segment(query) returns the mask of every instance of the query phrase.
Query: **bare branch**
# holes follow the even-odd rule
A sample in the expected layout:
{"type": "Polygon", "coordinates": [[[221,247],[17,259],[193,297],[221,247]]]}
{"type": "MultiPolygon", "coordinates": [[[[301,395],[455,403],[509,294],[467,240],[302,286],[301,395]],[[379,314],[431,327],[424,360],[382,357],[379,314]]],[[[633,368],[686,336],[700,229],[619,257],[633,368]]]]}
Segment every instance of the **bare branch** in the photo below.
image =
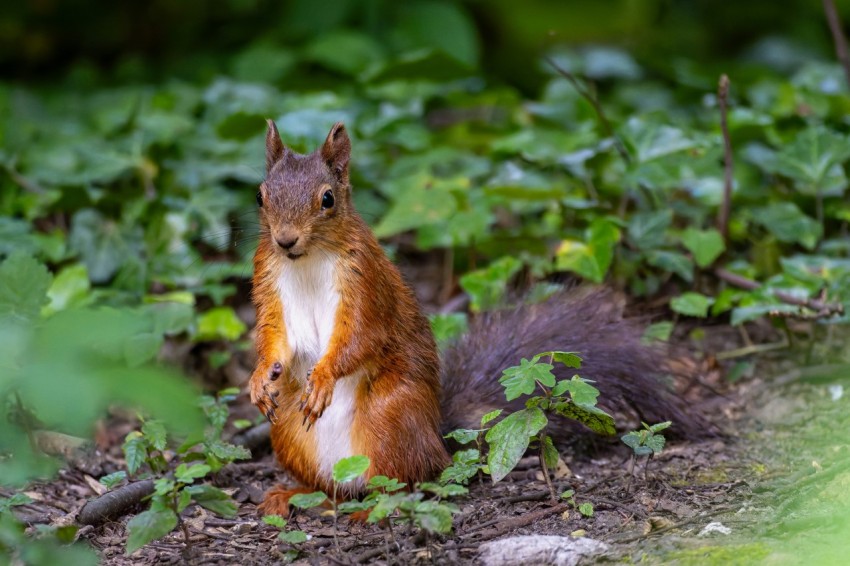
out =
{"type": "Polygon", "coordinates": [[[720,123],[724,146],[724,188],[723,199],[718,217],[718,229],[728,247],[728,230],[731,207],[731,199],[733,187],[733,173],[734,165],[730,135],[728,129],[728,100],[729,80],[727,75],[723,74],[720,78],[718,89],[718,100],[720,112],[720,123]]]}
{"type": "Polygon", "coordinates": [[[631,162],[631,158],[622,141],[616,134],[606,116],[602,107],[597,98],[587,87],[582,81],[569,71],[558,65],[556,61],[550,57],[545,57],[546,62],[559,74],[570,82],[577,92],[591,104],[598,117],[600,123],[607,135],[613,139],[616,148],[622,159],[628,164],[631,162]]]}
{"type": "Polygon", "coordinates": [[[843,68],[849,87],[850,85],[850,51],[848,47],[846,39],[843,33],[841,22],[833,0],[823,0],[824,10],[829,27],[832,35],[837,57],[843,68]]]}

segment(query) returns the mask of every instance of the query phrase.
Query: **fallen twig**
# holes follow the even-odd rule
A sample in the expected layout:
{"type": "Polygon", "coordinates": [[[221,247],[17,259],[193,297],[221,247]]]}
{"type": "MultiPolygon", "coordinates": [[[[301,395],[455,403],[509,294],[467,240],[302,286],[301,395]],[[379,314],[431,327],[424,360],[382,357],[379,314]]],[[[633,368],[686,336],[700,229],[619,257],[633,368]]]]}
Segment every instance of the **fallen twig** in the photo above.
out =
{"type": "Polygon", "coordinates": [[[824,10],[829,27],[832,35],[837,57],[843,68],[849,87],[850,85],[850,51],[848,48],[847,42],[842,30],[842,25],[833,0],[823,0],[824,10]]]}
{"type": "MultiPolygon", "coordinates": [[[[805,299],[797,297],[781,291],[772,291],[774,297],[787,304],[803,307],[811,310],[815,312],[818,318],[827,318],[836,315],[843,314],[844,310],[842,303],[828,303],[819,299],[805,299]]],[[[749,290],[755,290],[763,287],[760,283],[722,268],[718,268],[713,271],[718,278],[738,287],[749,290]]]]}
{"type": "Polygon", "coordinates": [[[718,101],[720,112],[720,123],[724,146],[724,188],[723,199],[718,218],[718,229],[722,236],[724,241],[728,245],[728,229],[731,206],[731,198],[733,187],[733,171],[734,165],[730,135],[729,136],[727,115],[728,111],[728,100],[729,80],[727,75],[724,74],[720,77],[718,89],[718,101]]]}
{"type": "MultiPolygon", "coordinates": [[[[554,506],[500,521],[500,526],[493,531],[484,534],[488,539],[508,533],[514,529],[526,526],[546,517],[566,511],[570,508],[570,503],[566,502],[554,506]]],[[[483,529],[474,529],[464,534],[461,538],[465,539],[482,532],[483,529]]]]}
{"type": "Polygon", "coordinates": [[[147,496],[154,492],[154,480],[144,480],[126,485],[108,492],[86,503],[77,516],[77,522],[84,525],[98,525],[121,516],[147,496]]]}

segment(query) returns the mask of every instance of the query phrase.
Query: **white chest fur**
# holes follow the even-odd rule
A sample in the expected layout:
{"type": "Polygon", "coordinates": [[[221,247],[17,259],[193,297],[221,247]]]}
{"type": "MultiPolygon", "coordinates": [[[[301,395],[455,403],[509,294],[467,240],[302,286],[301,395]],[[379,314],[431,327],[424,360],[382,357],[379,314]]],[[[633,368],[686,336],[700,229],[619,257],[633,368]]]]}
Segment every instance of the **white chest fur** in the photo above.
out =
{"type": "MultiPolygon", "coordinates": [[[[340,297],[336,287],[337,258],[330,254],[314,251],[292,262],[288,262],[280,278],[278,286],[283,308],[288,343],[293,353],[291,375],[303,384],[307,382],[307,373],[325,354],[333,332],[340,297]]],[[[331,404],[314,426],[320,474],[330,479],[333,467],[338,460],[352,455],[351,428],[354,416],[356,390],[362,376],[358,374],[337,379],[331,404]]]]}

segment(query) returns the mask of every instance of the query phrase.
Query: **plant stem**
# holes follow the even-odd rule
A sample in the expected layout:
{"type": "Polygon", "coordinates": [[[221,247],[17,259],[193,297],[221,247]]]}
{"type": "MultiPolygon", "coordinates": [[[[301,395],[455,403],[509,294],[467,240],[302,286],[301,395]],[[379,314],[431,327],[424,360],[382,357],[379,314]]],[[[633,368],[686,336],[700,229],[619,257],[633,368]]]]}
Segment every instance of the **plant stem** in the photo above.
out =
{"type": "Polygon", "coordinates": [[[843,33],[840,18],[833,0],[823,0],[824,11],[832,36],[837,57],[843,68],[849,86],[850,84],[850,51],[843,33]]]}
{"type": "Polygon", "coordinates": [[[545,427],[539,436],[540,440],[539,458],[545,481],[550,494],[551,499],[553,503],[557,503],[557,498],[553,484],[552,484],[547,463],[545,457],[545,442],[547,437],[545,433],[545,427]]]}
{"type": "Polygon", "coordinates": [[[334,481],[334,486],[332,502],[333,509],[334,513],[333,528],[333,536],[334,542],[337,552],[341,552],[339,543],[338,539],[337,528],[338,515],[337,506],[337,493],[338,483],[334,481]]]}
{"type": "Polygon", "coordinates": [[[718,218],[718,228],[727,247],[729,238],[728,229],[731,207],[731,198],[733,187],[733,171],[734,165],[730,135],[729,136],[727,115],[728,109],[728,100],[729,80],[727,75],[723,74],[720,78],[718,89],[718,101],[720,112],[720,123],[724,146],[724,188],[723,199],[718,218]]]}

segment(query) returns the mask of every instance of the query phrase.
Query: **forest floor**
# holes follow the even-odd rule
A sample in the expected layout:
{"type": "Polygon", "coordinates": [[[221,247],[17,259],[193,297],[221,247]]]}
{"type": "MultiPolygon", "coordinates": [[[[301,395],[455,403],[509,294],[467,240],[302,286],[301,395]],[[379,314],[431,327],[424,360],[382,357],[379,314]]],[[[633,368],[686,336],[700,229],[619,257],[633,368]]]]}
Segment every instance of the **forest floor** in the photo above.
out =
{"type": "MultiPolygon", "coordinates": [[[[552,502],[535,458],[528,458],[501,483],[472,481],[468,495],[452,499],[460,508],[450,535],[429,539],[400,525],[391,533],[382,526],[339,520],[336,545],[332,517],[315,509],[292,515],[289,527],[305,531],[311,538],[294,548],[278,540],[279,529],[262,523],[255,510],[266,489],[280,483],[292,483],[266,450],[255,450],[254,460],[230,464],[212,478],[215,484],[230,493],[240,505],[238,516],[226,520],[192,504],[183,514],[190,538],[188,546],[180,529],[126,557],[127,523],[133,513],[103,525],[82,527],[77,536],[95,548],[104,564],[276,564],[294,558],[298,563],[346,564],[369,563],[463,564],[480,562],[481,546],[489,541],[522,535],[550,535],[604,542],[581,562],[704,564],[795,563],[790,557],[800,548],[792,539],[803,531],[811,542],[817,524],[811,522],[830,510],[808,504],[823,497],[833,497],[836,504],[845,504],[848,496],[831,496],[815,476],[832,483],[835,493],[845,493],[850,476],[844,441],[831,441],[824,431],[849,429],[850,405],[835,385],[831,371],[804,370],[786,353],[761,356],[737,383],[729,383],[729,373],[702,387],[695,404],[723,433],[702,441],[671,440],[658,457],[639,460],[630,474],[630,449],[618,441],[583,439],[560,452],[566,464],[554,472],[555,492],[574,489],[576,503],[593,503],[593,516],[584,516],[568,501],[552,502]],[[826,442],[805,441],[826,436],[826,442]]],[[[93,473],[67,468],[51,481],[31,484],[25,491],[34,501],[14,510],[35,531],[39,525],[72,525],[81,507],[102,489],[93,473]]],[[[98,466],[104,473],[124,468],[121,440],[137,423],[119,417],[102,430],[98,466]]],[[[711,343],[713,351],[729,351],[741,347],[739,333],[726,325],[703,328],[704,343],[711,343]]],[[[233,410],[236,417],[252,417],[253,409],[242,395],[233,410]]],[[[753,358],[734,356],[727,368],[753,358]]],[[[768,324],[765,339],[776,339],[768,324]]]]}

